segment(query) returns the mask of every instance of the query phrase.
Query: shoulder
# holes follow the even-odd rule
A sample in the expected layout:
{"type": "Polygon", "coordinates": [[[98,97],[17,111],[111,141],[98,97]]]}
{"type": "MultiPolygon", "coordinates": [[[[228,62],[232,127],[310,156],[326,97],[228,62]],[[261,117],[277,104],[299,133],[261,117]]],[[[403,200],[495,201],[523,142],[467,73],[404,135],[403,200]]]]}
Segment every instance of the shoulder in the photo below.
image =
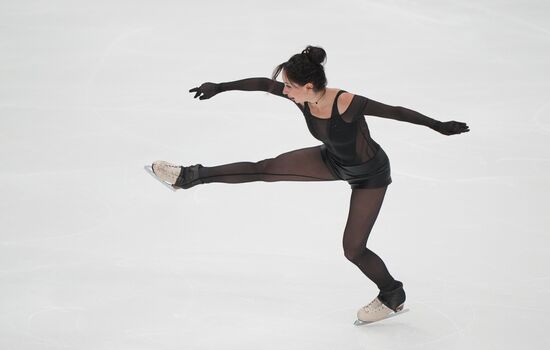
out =
{"type": "Polygon", "coordinates": [[[351,93],[347,92],[343,92],[339,97],[337,103],[338,111],[341,115],[342,114],[346,111],[347,111],[355,95],[351,93]]]}

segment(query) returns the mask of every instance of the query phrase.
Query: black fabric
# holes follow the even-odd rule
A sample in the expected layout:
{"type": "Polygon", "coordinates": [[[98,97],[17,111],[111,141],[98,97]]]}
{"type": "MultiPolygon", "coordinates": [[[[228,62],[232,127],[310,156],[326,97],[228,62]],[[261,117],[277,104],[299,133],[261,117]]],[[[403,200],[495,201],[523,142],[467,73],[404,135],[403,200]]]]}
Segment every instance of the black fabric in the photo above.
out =
{"type": "Polygon", "coordinates": [[[348,215],[343,237],[343,248],[345,257],[353,263],[372,281],[376,284],[380,291],[386,291],[393,288],[395,281],[391,275],[382,259],[375,253],[367,247],[367,242],[382,205],[388,187],[366,189],[352,189],[348,215]]]}
{"type": "Polygon", "coordinates": [[[392,183],[390,161],[383,149],[379,147],[373,158],[359,165],[346,165],[339,163],[338,159],[334,158],[330,152],[328,152],[325,145],[321,145],[321,150],[323,161],[336,177],[347,181],[352,189],[359,188],[372,188],[385,187],[392,183]]]}
{"type": "Polygon", "coordinates": [[[395,311],[405,302],[406,298],[406,294],[403,288],[403,283],[396,280],[393,285],[386,290],[380,291],[378,297],[383,304],[389,308],[395,311]]]}
{"type": "MultiPolygon", "coordinates": [[[[455,132],[448,125],[442,128],[442,123],[405,108],[389,106],[359,95],[354,95],[348,109],[340,114],[337,108],[337,99],[345,90],[339,91],[333,103],[331,117],[326,119],[318,118],[311,114],[307,103],[303,106],[289,99],[283,92],[284,84],[268,78],[250,78],[232,82],[218,83],[206,83],[189,91],[196,92],[195,98],[206,99],[224,91],[234,90],[253,91],[263,91],[286,98],[297,106],[304,116],[307,127],[313,136],[323,143],[319,146],[298,149],[270,158],[254,162],[238,162],[211,167],[203,166],[199,170],[200,182],[193,178],[185,179],[190,183],[242,183],[256,181],[323,181],[346,180],[352,188],[348,216],[343,237],[343,248],[345,257],[352,262],[379,288],[385,303],[393,308],[399,305],[393,305],[403,299],[402,283],[393,278],[382,259],[366,246],[369,237],[382,205],[388,186],[392,181],[389,159],[384,151],[371,137],[364,115],[372,115],[404,121],[426,126],[438,131],[455,132]]],[[[451,124],[457,130],[464,130],[461,124],[451,124]]]]}
{"type": "Polygon", "coordinates": [[[238,162],[217,166],[210,167],[204,166],[199,170],[201,180],[205,183],[217,182],[228,183],[242,183],[256,181],[272,182],[277,181],[324,181],[339,180],[330,171],[323,161],[321,155],[320,146],[315,146],[291,151],[279,155],[274,158],[265,159],[255,162],[238,162]]]}
{"type": "MultiPolygon", "coordinates": [[[[232,90],[255,91],[265,91],[286,98],[297,106],[304,116],[308,128],[313,137],[321,141],[336,162],[342,165],[356,165],[364,163],[373,158],[381,146],[372,138],[364,116],[369,115],[402,121],[425,126],[437,130],[441,128],[441,122],[423,115],[407,108],[390,106],[354,93],[350,105],[341,115],[337,108],[337,99],[346,90],[340,90],[333,102],[331,118],[318,118],[311,113],[307,101],[304,106],[289,99],[283,93],[284,83],[267,78],[258,77],[239,80],[231,82],[219,83],[217,87],[211,86],[214,90],[219,92],[232,90]]],[[[213,95],[209,92],[208,96],[213,95]]]]}
{"type": "MultiPolygon", "coordinates": [[[[274,158],[265,159],[257,162],[239,162],[210,167],[203,166],[198,169],[200,181],[192,177],[186,178],[184,183],[196,185],[200,183],[209,183],[218,182],[235,184],[256,181],[272,182],[277,181],[330,181],[339,180],[331,172],[322,159],[320,146],[295,150],[282,154],[274,158]]],[[[345,257],[357,266],[382,292],[393,288],[395,281],[381,258],[366,246],[369,237],[382,205],[388,186],[373,188],[353,188],[351,194],[348,217],[343,236],[343,249],[345,257]]],[[[194,174],[183,170],[183,174],[194,174]]]]}
{"type": "Polygon", "coordinates": [[[198,184],[204,183],[199,173],[199,169],[203,167],[202,164],[198,164],[194,165],[185,167],[181,167],[180,173],[174,184],[174,186],[179,188],[186,189],[190,188],[198,184]],[[187,179],[193,179],[190,181],[187,179]]]}
{"type": "Polygon", "coordinates": [[[267,78],[259,77],[221,83],[208,82],[190,90],[201,100],[210,98],[221,92],[230,90],[263,91],[286,98],[297,106],[304,116],[307,127],[313,136],[322,142],[322,145],[295,150],[270,158],[254,162],[239,162],[209,167],[205,166],[197,167],[197,171],[182,171],[185,178],[178,182],[188,188],[201,183],[242,183],[256,181],[323,181],[346,180],[352,189],[348,216],[343,237],[343,245],[344,255],[360,269],[380,290],[379,297],[385,305],[395,310],[405,299],[403,284],[392,277],[382,259],[375,253],[366,247],[367,242],[382,205],[388,186],[392,181],[389,159],[383,149],[372,139],[364,115],[371,115],[426,126],[445,135],[451,135],[470,131],[465,123],[453,121],[441,122],[430,118],[407,108],[390,106],[365,97],[355,94],[346,110],[341,115],[337,108],[337,99],[345,90],[339,91],[333,103],[331,117],[326,119],[316,117],[310,113],[307,102],[303,106],[289,99],[283,93],[284,83],[267,78]]]}

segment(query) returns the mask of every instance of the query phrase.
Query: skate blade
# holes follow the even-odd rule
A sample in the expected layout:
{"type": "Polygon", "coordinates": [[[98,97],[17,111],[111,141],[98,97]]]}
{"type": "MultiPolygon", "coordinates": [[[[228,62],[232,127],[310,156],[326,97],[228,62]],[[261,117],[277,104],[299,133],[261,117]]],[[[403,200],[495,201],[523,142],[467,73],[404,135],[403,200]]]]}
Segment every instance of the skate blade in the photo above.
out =
{"type": "Polygon", "coordinates": [[[173,185],[161,180],[161,179],[157,177],[155,173],[153,172],[152,167],[151,165],[145,165],[144,167],[145,171],[149,173],[154,178],[172,191],[175,192],[178,188],[173,186],[173,185]]]}
{"type": "Polygon", "coordinates": [[[354,325],[358,326],[375,323],[380,321],[400,315],[403,313],[407,312],[411,309],[406,308],[397,312],[395,312],[379,320],[375,321],[364,321],[357,319],[354,323],[354,325]]]}

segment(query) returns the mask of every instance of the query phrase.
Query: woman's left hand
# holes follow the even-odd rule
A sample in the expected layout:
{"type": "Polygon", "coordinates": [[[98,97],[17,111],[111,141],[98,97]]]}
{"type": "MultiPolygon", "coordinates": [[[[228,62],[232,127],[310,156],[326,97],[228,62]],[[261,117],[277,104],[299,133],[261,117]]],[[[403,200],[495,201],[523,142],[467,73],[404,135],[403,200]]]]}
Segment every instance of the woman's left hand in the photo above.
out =
{"type": "Polygon", "coordinates": [[[445,135],[450,135],[459,134],[465,132],[470,132],[469,128],[466,123],[454,121],[450,121],[446,122],[439,122],[433,129],[445,135]]]}

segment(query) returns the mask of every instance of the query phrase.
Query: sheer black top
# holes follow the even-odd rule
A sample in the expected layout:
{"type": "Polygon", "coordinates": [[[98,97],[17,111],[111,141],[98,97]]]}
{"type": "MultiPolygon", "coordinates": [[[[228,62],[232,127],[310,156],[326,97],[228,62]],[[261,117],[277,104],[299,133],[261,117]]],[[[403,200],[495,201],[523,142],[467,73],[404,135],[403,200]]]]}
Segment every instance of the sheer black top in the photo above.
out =
{"type": "Polygon", "coordinates": [[[283,93],[284,83],[267,78],[250,78],[241,80],[219,84],[221,91],[235,90],[256,91],[265,91],[288,99],[298,107],[304,116],[308,128],[312,136],[324,143],[328,151],[343,165],[354,165],[363,163],[373,158],[380,145],[372,139],[364,115],[371,115],[419,124],[434,128],[438,121],[422,115],[400,107],[389,106],[356,94],[353,97],[349,106],[343,113],[339,114],[337,103],[338,98],[345,90],[338,91],[332,107],[331,117],[326,119],[311,115],[307,101],[303,106],[291,100],[283,93]]]}

